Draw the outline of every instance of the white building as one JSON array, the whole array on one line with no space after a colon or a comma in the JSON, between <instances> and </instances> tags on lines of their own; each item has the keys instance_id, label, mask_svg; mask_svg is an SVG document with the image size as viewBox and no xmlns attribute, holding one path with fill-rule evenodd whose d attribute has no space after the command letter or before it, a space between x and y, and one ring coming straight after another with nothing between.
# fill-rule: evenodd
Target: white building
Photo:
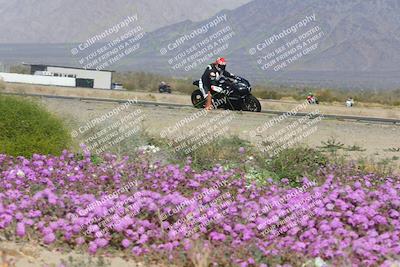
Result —
<instances>
[{"instance_id":1,"label":"white building","mask_svg":"<svg viewBox=\"0 0 400 267\"><path fill-rule=\"evenodd\" d=\"M48 76L34 75L22 74L14 73L0 72L0 79L6 82L13 83L20 83L40 85L62 86L71 87L76 87L76 80L75 78L67 77L58 77Z\"/></svg>"},{"instance_id":2,"label":"white building","mask_svg":"<svg viewBox=\"0 0 400 267\"><path fill-rule=\"evenodd\" d=\"M107 70L83 69L83 68L60 66L51 65L35 64L23 64L30 66L31 70L31 75L38 76L49 76L56 77L75 78L75 86L78 87L97 88L102 89L112 89L112 79L113 71Z\"/></svg>"}]
</instances>

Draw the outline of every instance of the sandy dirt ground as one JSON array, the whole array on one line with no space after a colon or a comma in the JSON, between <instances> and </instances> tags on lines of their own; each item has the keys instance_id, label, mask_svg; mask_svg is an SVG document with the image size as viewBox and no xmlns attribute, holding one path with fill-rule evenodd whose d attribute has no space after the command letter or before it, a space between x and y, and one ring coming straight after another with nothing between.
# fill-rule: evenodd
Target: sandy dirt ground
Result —
<instances>
[{"instance_id":1,"label":"sandy dirt ground","mask_svg":"<svg viewBox=\"0 0 400 267\"><path fill-rule=\"evenodd\" d=\"M345 151L352 158L357 159L362 157L378 160L396 157L400 157L400 152L392 152L388 150L400 148L400 125L356 122L352 121L340 121L322 118L321 120L306 120L300 123L305 124L316 130L310 135L300 139L297 143L317 147L332 138L346 146L357 146L366 151ZM198 125L216 118L223 118L225 113L221 110L214 110L206 115L200 111L192 108L175 109L164 107L156 107L132 105L125 111L126 115L139 109L145 116L142 127L154 137L158 138L164 132L168 132L167 137L173 137L186 133ZM256 145L270 137L278 138L278 134L284 129L290 128L293 133L298 127L293 128L294 123L299 123L299 118L290 117L262 132L257 129L278 117L274 115L244 112L230 112L231 116L229 122L221 126L227 126L227 131L223 134L229 136L235 135ZM41 99L42 103L50 110L70 122L71 127L84 125L89 121L102 115L114 109L118 104L87 101L49 99ZM181 122L191 118L198 115L197 119L190 123L177 127ZM320 107L314 106L314 111Z\"/></svg>"},{"instance_id":2,"label":"sandy dirt ground","mask_svg":"<svg viewBox=\"0 0 400 267\"><path fill-rule=\"evenodd\" d=\"M41 246L40 244L28 243L20 243L7 241L5 242L0 242L0 251L2 259L0 257L0 267L68 267L72 266L87 267L95 267L99 266L99 258L91 257L92 262L89 262L90 256L85 253L79 253L75 251L66 252ZM105 266L112 267L119 267L123 266L130 267L149 267L142 264L135 263L135 262L126 260L120 257L114 257L108 256L104 258ZM155 264L150 267L157 267ZM69 258L74 260L70 262ZM62 265L64 261L66 264Z\"/></svg>"},{"instance_id":3,"label":"sandy dirt ground","mask_svg":"<svg viewBox=\"0 0 400 267\"><path fill-rule=\"evenodd\" d=\"M104 90L79 88L59 87L45 86L14 84L8 83L5 92L11 92L52 95L105 98L128 99L132 99L136 97L140 100L191 105L190 97L186 95L172 94L164 94L144 92L137 92L113 90ZM400 107L390 107L377 104L361 103L352 108L348 108L344 106L344 103L322 103L318 106L322 113L336 115L347 115L373 117L400 119ZM262 110L288 111L296 107L296 106L302 102L294 101L266 100L261 100ZM304 111L310 111L315 108L311 106Z\"/></svg>"}]
</instances>

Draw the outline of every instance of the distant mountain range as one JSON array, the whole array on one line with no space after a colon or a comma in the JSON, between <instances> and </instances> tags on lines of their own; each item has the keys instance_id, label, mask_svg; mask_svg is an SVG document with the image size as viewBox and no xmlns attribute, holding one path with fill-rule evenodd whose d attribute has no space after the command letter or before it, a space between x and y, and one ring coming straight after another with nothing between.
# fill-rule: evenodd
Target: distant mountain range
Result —
<instances>
[{"instance_id":1,"label":"distant mountain range","mask_svg":"<svg viewBox=\"0 0 400 267\"><path fill-rule=\"evenodd\" d=\"M229 21L222 26L211 30L207 35L211 35L227 25L231 27L235 34L227 43L230 47L220 54L227 57L231 61L230 68L236 72L257 80L267 82L311 84L319 85L380 88L391 87L400 87L400 0L328 0L324 1L316 0L255 0L234 10L222 12L218 15L226 14ZM166 63L169 58L169 53L162 57L158 51L184 34L189 33L211 20L200 22L189 22L179 23L156 31L149 35L145 44L146 50L141 55L127 61L123 68L138 69L143 64L143 60L153 62L162 73L167 68L169 72L175 75L184 74L185 70L175 71ZM295 38L316 27L320 28L319 32L323 32L323 36L317 41L318 48L290 64L282 70L276 72L271 69L267 71L262 70L257 62L259 57L291 41ZM316 20L311 22L307 26L302 28L295 34L289 34L263 51L257 51L255 56L250 55L249 50L255 48L268 38L285 30L297 24L304 19L314 15ZM186 42L178 50L184 50L199 42L203 38L195 38ZM203 65L188 73L202 73Z\"/></svg>"},{"instance_id":2,"label":"distant mountain range","mask_svg":"<svg viewBox=\"0 0 400 267\"><path fill-rule=\"evenodd\" d=\"M224 10L205 20L199 21L185 20L156 30L148 34L140 41L141 47L136 53L124 58L111 68L119 70L134 70L149 71L181 77L199 77L207 64L219 56L225 56L229 62L229 69L258 83L277 83L358 88L400 88L400 0L254 0L233 10ZM0 46L0 60L11 61L18 59L28 61L43 61L61 64L78 64L76 58L71 57L69 43L60 45L40 45ZM204 44L209 38L213 39L209 44ZM179 11L183 7L176 6ZM186 58L189 62L182 62Z\"/></svg>"},{"instance_id":3,"label":"distant mountain range","mask_svg":"<svg viewBox=\"0 0 400 267\"><path fill-rule=\"evenodd\" d=\"M196 21L206 19L223 9L233 9L251 0L244 0L169 0L84 0L80 1L74 0L0 0L0 43L68 43L81 42L111 26L121 21L124 17L139 14L139 24L147 31L152 31L159 28L188 19Z\"/></svg>"}]
</instances>

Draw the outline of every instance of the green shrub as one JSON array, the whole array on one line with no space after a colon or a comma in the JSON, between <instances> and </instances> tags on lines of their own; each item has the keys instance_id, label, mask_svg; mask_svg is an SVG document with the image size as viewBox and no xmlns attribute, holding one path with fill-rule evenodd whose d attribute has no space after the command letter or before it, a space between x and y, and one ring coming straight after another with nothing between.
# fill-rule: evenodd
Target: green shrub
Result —
<instances>
[{"instance_id":1,"label":"green shrub","mask_svg":"<svg viewBox=\"0 0 400 267\"><path fill-rule=\"evenodd\" d=\"M180 143L176 143L171 140L155 138L148 136L149 144L151 144L160 147L165 151L169 150L169 160L178 164L183 164L189 156L192 160L192 166L199 170L208 169L213 167L217 164L234 168L239 166L245 160L246 156L251 154L250 143L235 136L233 137L221 137L217 138L195 150L190 150L190 152L186 153L185 149L179 149L175 151L174 147L178 147ZM241 147L245 148L246 153L242 154L238 152ZM169 143L173 146L171 147L167 144Z\"/></svg>"},{"instance_id":2,"label":"green shrub","mask_svg":"<svg viewBox=\"0 0 400 267\"><path fill-rule=\"evenodd\" d=\"M296 148L292 148L286 149L282 151L277 155L270 159L266 164L265 168L271 172L275 173L280 179L289 179L290 185L294 186L298 186L301 184L301 180L304 176L308 176L309 179L315 176L315 175L320 168L328 163L328 158L321 152L314 149L309 148L305 147L298 147Z\"/></svg>"},{"instance_id":3,"label":"green shrub","mask_svg":"<svg viewBox=\"0 0 400 267\"><path fill-rule=\"evenodd\" d=\"M192 79L177 79L156 74L147 73L143 72L125 72L123 73L118 73L114 76L114 80L119 82L123 84L126 89L130 91L135 91L158 92L158 88L161 81L167 82L171 87L174 93L178 92L186 94L191 94L195 88L192 84Z\"/></svg>"},{"instance_id":4,"label":"green shrub","mask_svg":"<svg viewBox=\"0 0 400 267\"><path fill-rule=\"evenodd\" d=\"M155 138L148 135L147 138L150 144L161 147L163 151L167 151L167 158L174 163L184 165L189 156L192 161L192 166L196 169L202 170L211 168L218 164L230 169L235 168L239 168L244 171L249 181L253 181L259 184L265 184L268 178L279 181L287 177L290 186L297 187L301 185L302 177L307 177L311 180L321 183L318 172L323 167L329 165L328 157L318 150L306 147L299 147L282 150L278 155L271 157L261 152L248 142L236 136L221 137L214 140L187 154L184 150L175 151L174 147L178 147L180 143L175 143L166 139ZM172 142L172 148L167 144Z\"/></svg>"},{"instance_id":5,"label":"green shrub","mask_svg":"<svg viewBox=\"0 0 400 267\"><path fill-rule=\"evenodd\" d=\"M212 141L208 144L203 146L187 155L182 150L180 156L181 158L189 156L191 157L194 165L200 169L205 169L213 167L215 164L228 165L226 164L233 165L241 163L241 158L239 152L239 147L248 147L249 143L237 137L223 137Z\"/></svg>"},{"instance_id":6,"label":"green shrub","mask_svg":"<svg viewBox=\"0 0 400 267\"><path fill-rule=\"evenodd\" d=\"M34 102L28 100L15 97L0 95L0 153L4 153L9 155L31 157L34 153L58 155L64 149L68 149L71 142L71 138L69 134L66 130L61 121Z\"/></svg>"},{"instance_id":7,"label":"green shrub","mask_svg":"<svg viewBox=\"0 0 400 267\"><path fill-rule=\"evenodd\" d=\"M255 86L253 92L253 93L257 98L266 99L273 99L278 100L282 98L283 96L281 93L276 91L267 89L260 86Z\"/></svg>"}]
</instances>

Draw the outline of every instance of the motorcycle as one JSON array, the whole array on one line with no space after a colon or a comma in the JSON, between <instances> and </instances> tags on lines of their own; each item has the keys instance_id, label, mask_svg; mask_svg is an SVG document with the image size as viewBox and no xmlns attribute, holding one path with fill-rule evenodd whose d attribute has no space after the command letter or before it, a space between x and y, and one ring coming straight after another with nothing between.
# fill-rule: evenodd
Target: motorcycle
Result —
<instances>
[{"instance_id":1,"label":"motorcycle","mask_svg":"<svg viewBox=\"0 0 400 267\"><path fill-rule=\"evenodd\" d=\"M160 85L159 88L159 92L162 93L167 93L171 94L171 87L168 85Z\"/></svg>"},{"instance_id":2,"label":"motorcycle","mask_svg":"<svg viewBox=\"0 0 400 267\"><path fill-rule=\"evenodd\" d=\"M307 99L308 103L313 105L316 104L318 105L319 104L319 100L314 96L311 96L307 97Z\"/></svg>"},{"instance_id":3,"label":"motorcycle","mask_svg":"<svg viewBox=\"0 0 400 267\"><path fill-rule=\"evenodd\" d=\"M250 83L245 79L241 77L236 76L235 78L229 78L221 77L218 82L218 87L223 89L220 92L212 90L211 91L213 106L217 106L217 108L233 110L238 110L256 112L261 112L261 105L258 99L251 94L252 89ZM205 108L206 99L203 94L202 90L204 90L200 85L201 80L197 80L192 83L199 88L191 94L191 100L194 107L199 108Z\"/></svg>"}]
</instances>

